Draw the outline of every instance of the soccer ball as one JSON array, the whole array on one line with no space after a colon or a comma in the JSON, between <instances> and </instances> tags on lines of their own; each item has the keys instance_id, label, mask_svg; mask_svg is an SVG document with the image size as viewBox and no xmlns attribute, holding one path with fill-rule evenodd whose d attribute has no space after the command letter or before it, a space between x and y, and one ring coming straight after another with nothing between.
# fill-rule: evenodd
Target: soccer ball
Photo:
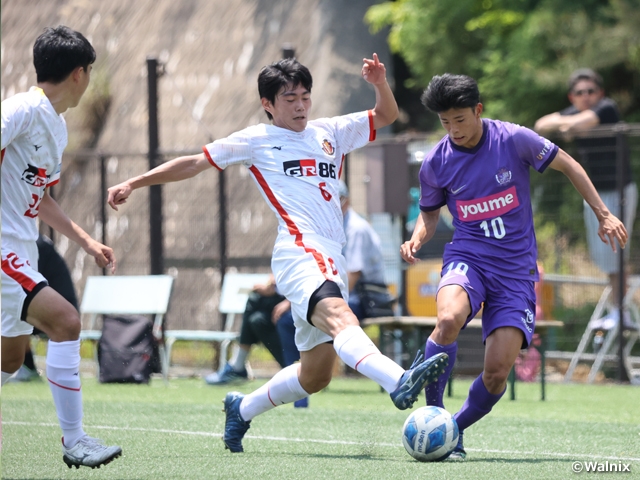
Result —
<instances>
[{"instance_id":1,"label":"soccer ball","mask_svg":"<svg viewBox=\"0 0 640 480\"><path fill-rule=\"evenodd\" d=\"M418 461L429 462L441 461L447 458L457 444L459 435L458 425L449 412L436 406L426 406L413 411L405 421L402 432L402 442L408 453Z\"/></svg>"}]
</instances>

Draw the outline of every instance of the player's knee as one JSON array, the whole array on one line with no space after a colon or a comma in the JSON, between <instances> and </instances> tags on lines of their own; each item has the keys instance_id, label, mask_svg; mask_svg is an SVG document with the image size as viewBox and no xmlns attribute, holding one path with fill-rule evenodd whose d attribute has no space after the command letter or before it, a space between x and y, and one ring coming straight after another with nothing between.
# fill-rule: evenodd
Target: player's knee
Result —
<instances>
[{"instance_id":1,"label":"player's knee","mask_svg":"<svg viewBox=\"0 0 640 480\"><path fill-rule=\"evenodd\" d=\"M455 341L458 336L463 323L458 316L448 312L444 312L438 315L438 319L435 331L435 342L443 345L447 345Z\"/></svg>"},{"instance_id":2,"label":"player's knee","mask_svg":"<svg viewBox=\"0 0 640 480\"><path fill-rule=\"evenodd\" d=\"M69 341L73 341L78 339L81 331L81 323L79 313L72 307L70 308L63 308L55 315L55 319L49 325L50 332L46 332L52 341L58 342Z\"/></svg>"},{"instance_id":3,"label":"player's knee","mask_svg":"<svg viewBox=\"0 0 640 480\"><path fill-rule=\"evenodd\" d=\"M20 368L24 361L24 354L20 356L21 355L14 355L10 356L4 353L3 351L1 363L1 368L2 372L11 374L16 372Z\"/></svg>"},{"instance_id":4,"label":"player's knee","mask_svg":"<svg viewBox=\"0 0 640 480\"><path fill-rule=\"evenodd\" d=\"M510 368L495 368L497 369L485 370L483 373L483 382L487 390L492 394L498 394L502 392L505 388L510 370Z\"/></svg>"},{"instance_id":5,"label":"player's knee","mask_svg":"<svg viewBox=\"0 0 640 480\"><path fill-rule=\"evenodd\" d=\"M328 386L331 380L331 372L328 372L328 374L320 375L316 375L312 378L308 378L304 383L300 382L303 388L307 393L312 394L316 393L322 390Z\"/></svg>"}]
</instances>

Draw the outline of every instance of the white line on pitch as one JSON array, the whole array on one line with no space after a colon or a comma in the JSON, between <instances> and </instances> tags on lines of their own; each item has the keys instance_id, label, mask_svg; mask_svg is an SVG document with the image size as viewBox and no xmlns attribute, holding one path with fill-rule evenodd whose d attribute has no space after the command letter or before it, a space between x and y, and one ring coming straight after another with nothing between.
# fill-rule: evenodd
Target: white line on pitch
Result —
<instances>
[{"instance_id":1,"label":"white line on pitch","mask_svg":"<svg viewBox=\"0 0 640 480\"><path fill-rule=\"evenodd\" d=\"M122 427L91 425L89 429L115 430L136 431L155 433L160 433L221 438L223 433L161 429L134 427ZM593 454L546 452L503 450L493 449L481 449L465 448L465 450L473 452L516 455L523 455L543 457L556 457L573 459L582 457L593 458ZM369 442L357 441L328 440L262 436L246 435L245 438L251 439L290 442L298 442L343 445L361 445ZM50 427L58 427L58 425L53 423L21 422L19 421L4 421L2 425L16 425ZM640 458L612 456L598 456L598 460L607 460L640 462ZM372 445L386 447L397 447L401 446L400 442L396 443L372 442Z\"/></svg>"}]
</instances>

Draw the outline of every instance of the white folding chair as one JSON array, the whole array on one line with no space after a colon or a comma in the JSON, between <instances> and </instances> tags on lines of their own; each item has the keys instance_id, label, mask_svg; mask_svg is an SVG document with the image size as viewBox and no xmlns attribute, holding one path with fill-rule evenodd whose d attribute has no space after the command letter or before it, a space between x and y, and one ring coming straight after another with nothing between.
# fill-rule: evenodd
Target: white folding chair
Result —
<instances>
[{"instance_id":1,"label":"white folding chair","mask_svg":"<svg viewBox=\"0 0 640 480\"><path fill-rule=\"evenodd\" d=\"M223 368L227 360L227 352L229 344L239 339L239 332L234 329L237 314L242 314L245 309L249 294L255 285L268 282L271 274L227 273L224 277L221 293L219 308L220 313L227 314L223 331L205 330L165 330L165 341L166 353L165 357L166 365L162 368L168 370L171 359L172 346L176 340L220 342L219 367Z\"/></svg>"},{"instance_id":2,"label":"white folding chair","mask_svg":"<svg viewBox=\"0 0 640 480\"><path fill-rule=\"evenodd\" d=\"M167 275L147 275L143 276L92 276L87 278L80 309L82 315L89 315L88 329L83 329L80 334L80 339L97 342L103 333L95 327L98 315L105 314L115 315L150 314L154 315L153 335L159 340L163 378L167 379L169 370L165 368L166 362L166 354L162 341L162 324L169 305L174 277ZM94 355L97 361L97 350Z\"/></svg>"}]
</instances>

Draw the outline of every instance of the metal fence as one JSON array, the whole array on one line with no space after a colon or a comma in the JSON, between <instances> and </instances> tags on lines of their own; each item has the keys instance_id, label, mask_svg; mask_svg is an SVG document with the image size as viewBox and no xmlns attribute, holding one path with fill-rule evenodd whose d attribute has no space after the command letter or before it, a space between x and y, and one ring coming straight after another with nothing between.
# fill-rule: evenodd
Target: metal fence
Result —
<instances>
[{"instance_id":1,"label":"metal fence","mask_svg":"<svg viewBox=\"0 0 640 480\"><path fill-rule=\"evenodd\" d=\"M150 238L149 189L136 190L118 213L106 206L106 188L148 170L147 153L115 153L91 151L66 153L60 185L55 187L54 196L73 220L93 236L113 247L118 258L118 274L147 274L151 272L150 244L162 242L164 271L175 276L174 294L167 318L168 328L211 329L221 327L221 318L217 311L222 273L230 269L267 273L276 232L277 220L264 201L246 169L239 167L228 168L222 176L215 168L189 180L162 186L162 238ZM565 176L549 169L542 175L532 174L532 194L541 265L551 279L576 277L596 280L592 282L550 281L550 294L545 298L548 317L565 321L565 328L556 338L552 348L570 350L575 348L591 313L602 292L606 277L593 263L588 254L581 199ZM423 265L427 270L412 274L407 284L407 268L399 258L399 244L410 234L416 196L410 197L408 190L393 192L396 196L406 196L408 208L404 215L367 211L367 196L377 195L370 187L365 148L348 156L346 169L353 207L361 214L367 215L382 237L388 280L402 297L408 313L420 314L432 307L433 284L438 279L429 268L436 271L447 236L447 215L443 213L442 226L427 252ZM62 236L53 234L56 246L69 265L77 290L81 294L87 276L102 273L85 252ZM378 140L406 144L405 164L408 173L409 187L418 188L419 152L426 152L441 134ZM640 184L640 125L627 125L616 130L596 129L592 135L617 135L623 137L631 160L635 182ZM628 268L632 275L640 275L640 212L636 212ZM553 139L578 160L580 154L571 140ZM160 153L161 160L201 151L199 145L189 151ZM417 302L419 312L412 312L411 302Z\"/></svg>"}]
</instances>

